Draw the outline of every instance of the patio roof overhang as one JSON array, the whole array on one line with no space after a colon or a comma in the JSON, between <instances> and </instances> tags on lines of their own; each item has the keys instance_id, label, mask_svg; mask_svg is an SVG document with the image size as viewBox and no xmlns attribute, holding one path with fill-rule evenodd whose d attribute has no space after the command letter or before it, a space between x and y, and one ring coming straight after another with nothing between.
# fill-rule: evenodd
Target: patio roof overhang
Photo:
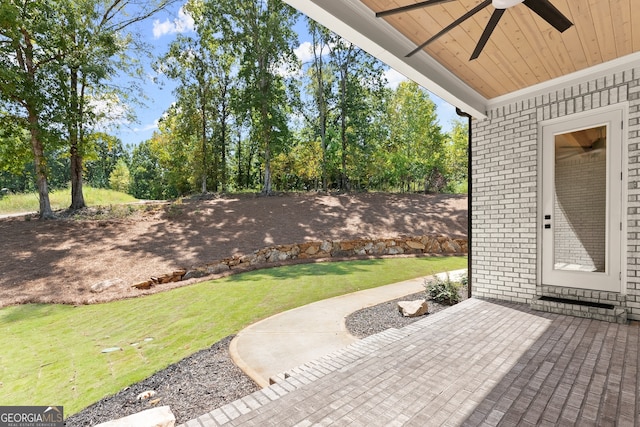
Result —
<instances>
[{"instance_id":1,"label":"patio roof overhang","mask_svg":"<svg viewBox=\"0 0 640 427\"><path fill-rule=\"evenodd\" d=\"M490 5L410 57L405 56L419 45L480 3L480 0L453 0L381 18L376 18L375 13L396 7L414 4L419 0L284 0L308 16L379 59L441 98L477 119L486 118L487 111L515 100L611 73L640 61L640 8L632 8L632 0L600 0L596 2L550 0L574 25L561 34L522 4L507 9L480 56L474 60L468 60L493 11Z\"/></svg>"}]
</instances>

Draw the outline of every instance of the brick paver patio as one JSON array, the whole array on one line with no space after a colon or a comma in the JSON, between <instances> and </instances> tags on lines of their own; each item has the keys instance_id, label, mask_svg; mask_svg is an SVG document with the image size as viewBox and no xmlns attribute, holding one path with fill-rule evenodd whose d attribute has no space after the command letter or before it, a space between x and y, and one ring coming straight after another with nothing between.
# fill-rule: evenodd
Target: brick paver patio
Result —
<instances>
[{"instance_id":1,"label":"brick paver patio","mask_svg":"<svg viewBox=\"0 0 640 427\"><path fill-rule=\"evenodd\" d=\"M231 426L493 426L577 425L582 426L634 426L640 423L638 352L640 333L638 321L623 325L534 311L523 305L475 299L471 299L399 330L391 330L367 338L328 356L287 373L286 378L269 387L186 423L186 427Z\"/></svg>"}]
</instances>

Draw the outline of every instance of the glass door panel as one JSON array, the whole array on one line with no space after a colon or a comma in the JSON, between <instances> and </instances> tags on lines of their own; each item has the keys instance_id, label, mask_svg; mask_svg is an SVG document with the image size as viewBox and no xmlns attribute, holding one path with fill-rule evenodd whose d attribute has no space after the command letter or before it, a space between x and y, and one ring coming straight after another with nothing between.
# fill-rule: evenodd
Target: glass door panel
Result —
<instances>
[{"instance_id":1,"label":"glass door panel","mask_svg":"<svg viewBox=\"0 0 640 427\"><path fill-rule=\"evenodd\" d=\"M592 272L604 272L606 267L607 181L606 125L592 128L555 135L555 191L553 215L554 221L553 233L554 245L554 270L572 270Z\"/></svg>"}]
</instances>

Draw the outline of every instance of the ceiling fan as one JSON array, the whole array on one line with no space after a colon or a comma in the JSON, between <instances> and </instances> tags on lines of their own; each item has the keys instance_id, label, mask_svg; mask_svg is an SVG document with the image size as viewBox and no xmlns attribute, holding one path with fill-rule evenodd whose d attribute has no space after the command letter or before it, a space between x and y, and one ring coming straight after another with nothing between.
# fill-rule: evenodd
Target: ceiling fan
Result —
<instances>
[{"instance_id":1,"label":"ceiling fan","mask_svg":"<svg viewBox=\"0 0 640 427\"><path fill-rule=\"evenodd\" d=\"M405 56L410 57L455 27L459 25L479 12L491 4L495 9L476 46L470 59L471 60L478 58L495 28L500 20L506 9L522 3L538 15L561 33L573 25L571 21L567 18L555 7L551 4L549 0L483 0L483 1L449 25L444 28L429 39L415 48L415 49ZM442 3L448 2L453 0L427 0L413 4L399 7L376 13L376 17L382 17Z\"/></svg>"}]
</instances>

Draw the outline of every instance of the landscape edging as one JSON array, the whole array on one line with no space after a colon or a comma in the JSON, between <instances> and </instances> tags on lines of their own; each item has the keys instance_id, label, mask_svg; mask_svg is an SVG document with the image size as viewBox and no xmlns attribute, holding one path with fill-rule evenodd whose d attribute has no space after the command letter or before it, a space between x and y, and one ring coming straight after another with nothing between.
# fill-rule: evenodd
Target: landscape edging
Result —
<instances>
[{"instance_id":1,"label":"landscape edging","mask_svg":"<svg viewBox=\"0 0 640 427\"><path fill-rule=\"evenodd\" d=\"M273 266L292 261L310 261L324 259L342 259L399 255L458 255L468 253L467 239L442 236L424 235L416 237L405 237L366 239L309 241L295 244L269 246L247 255L235 255L200 266L189 269L182 269L141 282L132 286L139 289L147 289L154 285L228 273L234 270L240 270L255 269L261 266Z\"/></svg>"}]
</instances>

